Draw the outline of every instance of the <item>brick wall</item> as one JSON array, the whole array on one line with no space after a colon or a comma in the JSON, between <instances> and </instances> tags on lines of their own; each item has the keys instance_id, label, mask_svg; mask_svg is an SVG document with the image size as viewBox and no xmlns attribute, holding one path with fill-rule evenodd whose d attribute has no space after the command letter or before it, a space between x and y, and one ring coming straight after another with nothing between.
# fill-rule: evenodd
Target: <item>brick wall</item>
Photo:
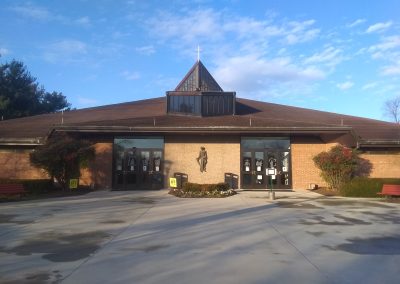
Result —
<instances>
[{"instance_id":1,"label":"brick wall","mask_svg":"<svg viewBox=\"0 0 400 284\"><path fill-rule=\"evenodd\" d=\"M320 186L327 186L320 176L320 172L318 168L316 168L312 160L314 156L323 151L328 151L337 143L329 143L325 144L317 139L307 138L296 138L292 140L291 150L292 160L292 173L293 189L307 189L310 183L314 183ZM396 152L391 153L381 154L361 154L360 157L364 159L369 163L371 170L369 177L374 178L400 178L400 153Z\"/></svg>"},{"instance_id":2,"label":"brick wall","mask_svg":"<svg viewBox=\"0 0 400 284\"><path fill-rule=\"evenodd\" d=\"M165 173L166 181L176 172L188 173L190 182L203 183L215 183L224 181L224 173L230 172L240 176L240 136L176 136L172 137L168 136L165 139ZM295 190L308 188L310 183L315 183L321 186L325 186L325 182L321 179L319 170L315 166L312 160L314 156L323 151L328 151L335 143L324 143L317 138L294 137L291 145L292 179L292 185ZM23 179L38 179L49 178L45 172L32 166L29 161L29 153L33 150L21 149L1 149L0 154L0 178ZM112 142L95 143L96 157L88 169L83 169L80 181L82 185L93 185L97 188L112 188ZM362 154L361 157L369 161L372 167L370 177L387 178L400 178L400 153L394 153L384 154ZM201 173L196 159L202 146L206 148L208 156L207 172Z\"/></svg>"},{"instance_id":3,"label":"brick wall","mask_svg":"<svg viewBox=\"0 0 400 284\"><path fill-rule=\"evenodd\" d=\"M400 178L400 153L392 152L394 153L380 154L364 154L360 155L360 157L367 160L371 163L372 167L370 177L379 178Z\"/></svg>"},{"instance_id":4,"label":"brick wall","mask_svg":"<svg viewBox=\"0 0 400 284\"><path fill-rule=\"evenodd\" d=\"M240 176L240 137L214 136L191 136L187 137L183 136L167 136L165 139L165 172L166 180L176 172L180 172L188 174L189 182L200 183L216 183L224 181L224 173L233 173ZM202 173L196 159L199 155L200 147L205 147L208 156L207 171Z\"/></svg>"},{"instance_id":5,"label":"brick wall","mask_svg":"<svg viewBox=\"0 0 400 284\"><path fill-rule=\"evenodd\" d=\"M29 155L32 151L32 149L2 149L0 152L0 178L11 179L44 179L49 178L44 170L38 169L32 166L30 162Z\"/></svg>"},{"instance_id":6,"label":"brick wall","mask_svg":"<svg viewBox=\"0 0 400 284\"><path fill-rule=\"evenodd\" d=\"M0 178L17 179L44 179L49 178L45 171L32 166L29 159L29 154L34 150L30 149L2 149L0 152ZM95 160L90 163L90 167L81 171L80 185L90 185L92 184L99 188L111 188L112 180L112 143L95 143L96 155Z\"/></svg>"},{"instance_id":7,"label":"brick wall","mask_svg":"<svg viewBox=\"0 0 400 284\"><path fill-rule=\"evenodd\" d=\"M314 183L320 186L326 186L325 182L321 178L319 169L315 166L313 161L313 157L323 151L328 151L336 143L325 143L320 140L321 139L309 137L294 137L291 142L292 172L292 186L294 190L303 189L308 189L310 183Z\"/></svg>"},{"instance_id":8,"label":"brick wall","mask_svg":"<svg viewBox=\"0 0 400 284\"><path fill-rule=\"evenodd\" d=\"M94 186L96 188L112 188L112 155L113 143L106 143L96 143L95 146L96 155L94 161L92 161L87 169L81 170L80 185Z\"/></svg>"}]
</instances>

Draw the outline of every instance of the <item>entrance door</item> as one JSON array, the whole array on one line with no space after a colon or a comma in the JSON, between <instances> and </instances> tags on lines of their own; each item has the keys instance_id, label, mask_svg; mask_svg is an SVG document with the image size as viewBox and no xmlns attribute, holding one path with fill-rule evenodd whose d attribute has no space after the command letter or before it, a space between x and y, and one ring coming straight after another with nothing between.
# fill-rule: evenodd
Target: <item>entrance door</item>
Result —
<instances>
[{"instance_id":1,"label":"entrance door","mask_svg":"<svg viewBox=\"0 0 400 284\"><path fill-rule=\"evenodd\" d=\"M163 171L162 167L163 153L162 149L143 149L131 148L118 153L115 162L114 187L117 189L133 190L131 189L161 189L163 186Z\"/></svg>"},{"instance_id":2,"label":"entrance door","mask_svg":"<svg viewBox=\"0 0 400 284\"><path fill-rule=\"evenodd\" d=\"M272 184L272 188L277 189L287 189L291 188L291 184L290 169L289 165L290 161L290 152L286 151L267 150L266 153L267 161L267 165L268 169L275 169L276 175L267 176L268 181L267 184L267 188L271 188L271 182Z\"/></svg>"},{"instance_id":3,"label":"entrance door","mask_svg":"<svg viewBox=\"0 0 400 284\"><path fill-rule=\"evenodd\" d=\"M286 151L270 149L253 149L249 150L243 150L241 160L241 174L242 188L247 189L269 189L272 185L273 189L287 189L291 188L290 161L290 153L287 149ZM271 176L267 175L267 169L275 169L276 175Z\"/></svg>"},{"instance_id":4,"label":"entrance door","mask_svg":"<svg viewBox=\"0 0 400 284\"><path fill-rule=\"evenodd\" d=\"M163 186L162 163L162 150L154 150L147 149L138 151L139 163L140 165L138 171L138 179L137 188L161 189Z\"/></svg>"},{"instance_id":5,"label":"entrance door","mask_svg":"<svg viewBox=\"0 0 400 284\"><path fill-rule=\"evenodd\" d=\"M266 181L265 170L265 151L257 151L251 150L242 152L242 165L241 169L242 177L242 188L258 188L260 189L265 188Z\"/></svg>"}]
</instances>

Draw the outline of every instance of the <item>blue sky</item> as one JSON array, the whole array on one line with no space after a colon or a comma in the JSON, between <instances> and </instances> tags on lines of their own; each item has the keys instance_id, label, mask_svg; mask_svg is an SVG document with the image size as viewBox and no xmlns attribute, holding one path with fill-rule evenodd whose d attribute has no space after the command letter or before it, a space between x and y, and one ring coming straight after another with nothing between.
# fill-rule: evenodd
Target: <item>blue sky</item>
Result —
<instances>
[{"instance_id":1,"label":"blue sky","mask_svg":"<svg viewBox=\"0 0 400 284\"><path fill-rule=\"evenodd\" d=\"M1 0L0 12L0 62L6 62L14 58L24 62L33 76L49 91L58 91L64 94L73 107L80 108L164 96L166 91L173 90L196 60L198 44L201 49L201 60L225 91L236 91L239 97L385 120L390 118L383 116L383 104L386 100L400 95L400 0L363 1L337 0L327 1L318 0L288 1L280 0L250 1L231 0L221 1L185 1L181 0L155 1L70 0L34 1Z\"/></svg>"}]
</instances>

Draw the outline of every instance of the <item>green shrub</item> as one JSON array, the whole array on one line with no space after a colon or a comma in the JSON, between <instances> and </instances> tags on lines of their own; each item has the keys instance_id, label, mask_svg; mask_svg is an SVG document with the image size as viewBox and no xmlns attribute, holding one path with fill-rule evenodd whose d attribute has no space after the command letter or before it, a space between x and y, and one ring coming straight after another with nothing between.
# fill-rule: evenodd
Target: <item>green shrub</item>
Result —
<instances>
[{"instance_id":1,"label":"green shrub","mask_svg":"<svg viewBox=\"0 0 400 284\"><path fill-rule=\"evenodd\" d=\"M219 183L215 185L215 190L220 191L227 191L231 188L230 187L228 183Z\"/></svg>"},{"instance_id":2,"label":"green shrub","mask_svg":"<svg viewBox=\"0 0 400 284\"><path fill-rule=\"evenodd\" d=\"M188 183L185 183L182 189L184 190L182 191L191 192L201 192L202 190L202 188L200 184L192 183L186 182Z\"/></svg>"},{"instance_id":3,"label":"green shrub","mask_svg":"<svg viewBox=\"0 0 400 284\"><path fill-rule=\"evenodd\" d=\"M89 164L89 162L95 158L95 150L91 142L74 137L64 133L56 133L46 140L45 144L37 147L34 151L30 153L30 160L31 164L46 171L50 177L55 177L63 189L68 189L68 180L72 178L80 178L80 169L87 168Z\"/></svg>"},{"instance_id":4,"label":"green shrub","mask_svg":"<svg viewBox=\"0 0 400 284\"><path fill-rule=\"evenodd\" d=\"M191 198L203 197L214 198L227 197L236 194L236 192L230 189L228 184L224 183L212 184L207 184L185 183L182 189L171 189L169 193L170 194L178 197Z\"/></svg>"},{"instance_id":5,"label":"green shrub","mask_svg":"<svg viewBox=\"0 0 400 284\"><path fill-rule=\"evenodd\" d=\"M359 161L358 153L354 150L339 145L333 147L327 152L322 152L314 157L313 160L315 164L321 171L321 176L327 183L330 188L335 189L339 189L354 176L358 168L358 159Z\"/></svg>"},{"instance_id":6,"label":"green shrub","mask_svg":"<svg viewBox=\"0 0 400 284\"><path fill-rule=\"evenodd\" d=\"M37 179L33 180L27 179L0 179L0 184L22 184L27 192L32 195L36 195L49 192L50 191L54 189L53 182L52 180L48 179Z\"/></svg>"},{"instance_id":7,"label":"green shrub","mask_svg":"<svg viewBox=\"0 0 400 284\"><path fill-rule=\"evenodd\" d=\"M44 179L40 180L24 180L22 183L26 191L27 189L28 193L35 195L41 194L49 192L54 189L54 185L52 180L48 179Z\"/></svg>"},{"instance_id":8,"label":"green shrub","mask_svg":"<svg viewBox=\"0 0 400 284\"><path fill-rule=\"evenodd\" d=\"M349 183L344 184L340 190L340 195L348 197L382 197L376 194L381 191L383 184L400 184L400 179L380 178L365 178L357 177L348 182Z\"/></svg>"}]
</instances>

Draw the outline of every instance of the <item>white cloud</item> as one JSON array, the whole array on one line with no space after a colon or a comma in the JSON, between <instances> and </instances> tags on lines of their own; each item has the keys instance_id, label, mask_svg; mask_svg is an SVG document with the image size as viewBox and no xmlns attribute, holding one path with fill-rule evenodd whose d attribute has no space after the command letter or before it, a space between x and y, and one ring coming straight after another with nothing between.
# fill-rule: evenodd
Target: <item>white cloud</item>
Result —
<instances>
[{"instance_id":1,"label":"white cloud","mask_svg":"<svg viewBox=\"0 0 400 284\"><path fill-rule=\"evenodd\" d=\"M95 99L84 97L78 97L77 100L79 105L82 106L86 107L91 106L98 105L99 102Z\"/></svg>"},{"instance_id":2,"label":"white cloud","mask_svg":"<svg viewBox=\"0 0 400 284\"><path fill-rule=\"evenodd\" d=\"M197 43L204 38L208 41L215 39L221 36L222 30L222 26L217 22L221 15L211 9L199 10L191 10L187 15L181 16L165 12L160 13L156 16L150 19L148 22L151 31L160 39L170 39L172 38L185 41L183 43Z\"/></svg>"},{"instance_id":3,"label":"white cloud","mask_svg":"<svg viewBox=\"0 0 400 284\"><path fill-rule=\"evenodd\" d=\"M242 46L246 44L249 46L263 44L272 38L280 37L283 43L291 45L310 41L319 35L320 30L314 27L316 20L292 21L284 21L280 23L274 23L269 20L259 20L249 17L245 17L226 15L221 12L217 12L212 9L200 9L198 10L191 10L183 15L172 14L167 12L162 12L153 17L147 22L149 30L157 39L174 41L179 46L195 45L200 42L205 41L208 43L219 42L224 44L233 37L237 39Z\"/></svg>"},{"instance_id":4,"label":"white cloud","mask_svg":"<svg viewBox=\"0 0 400 284\"><path fill-rule=\"evenodd\" d=\"M315 22L315 20L305 20L307 21L299 22L295 21L291 22L289 22L287 26L288 30L288 34L286 36L286 42L291 45L295 44L309 41L315 38L320 32L320 30L316 28L311 28L312 24L313 26Z\"/></svg>"},{"instance_id":5,"label":"white cloud","mask_svg":"<svg viewBox=\"0 0 400 284\"><path fill-rule=\"evenodd\" d=\"M45 47L44 58L48 61L53 63L59 61L69 62L72 61L79 61L78 56L87 54L88 48L87 44L81 41L77 40L70 40L64 39L66 40L61 40L50 44Z\"/></svg>"},{"instance_id":6,"label":"white cloud","mask_svg":"<svg viewBox=\"0 0 400 284\"><path fill-rule=\"evenodd\" d=\"M400 75L400 62L396 65L386 66L382 68L382 75L389 75L387 76L396 75Z\"/></svg>"},{"instance_id":7,"label":"white cloud","mask_svg":"<svg viewBox=\"0 0 400 284\"><path fill-rule=\"evenodd\" d=\"M89 27L91 26L91 22L89 17L88 16L84 16L84 17L79 18L75 20L75 23L78 25L85 27Z\"/></svg>"},{"instance_id":8,"label":"white cloud","mask_svg":"<svg viewBox=\"0 0 400 284\"><path fill-rule=\"evenodd\" d=\"M324 64L329 67L333 67L337 65L343 61L344 59L343 54L342 56L343 51L341 49L335 48L331 46L327 46L322 52L313 54L313 55L305 59L304 62L306 64L320 64L320 63Z\"/></svg>"},{"instance_id":9,"label":"white cloud","mask_svg":"<svg viewBox=\"0 0 400 284\"><path fill-rule=\"evenodd\" d=\"M323 79L324 77L324 73L318 69L312 68L300 68L291 63L288 58L278 58L270 60L257 57L253 55L249 55L247 56L241 56L230 58L219 63L216 69L213 73L218 82L222 85L224 89L235 90L239 92L255 92L264 89L273 83L296 81L299 82L304 82Z\"/></svg>"},{"instance_id":10,"label":"white cloud","mask_svg":"<svg viewBox=\"0 0 400 284\"><path fill-rule=\"evenodd\" d=\"M88 52L87 51L87 46L84 42L77 40L62 40L52 44L53 49L57 49L64 53L80 53L80 54Z\"/></svg>"},{"instance_id":11,"label":"white cloud","mask_svg":"<svg viewBox=\"0 0 400 284\"><path fill-rule=\"evenodd\" d=\"M367 19L358 19L356 20L351 23L347 24L347 27L351 28L362 24L367 21L365 20Z\"/></svg>"},{"instance_id":12,"label":"white cloud","mask_svg":"<svg viewBox=\"0 0 400 284\"><path fill-rule=\"evenodd\" d=\"M382 32L391 27L393 23L390 21L386 22L383 22L377 23L368 27L368 30L367 28L366 33Z\"/></svg>"},{"instance_id":13,"label":"white cloud","mask_svg":"<svg viewBox=\"0 0 400 284\"><path fill-rule=\"evenodd\" d=\"M20 5L11 7L10 9L15 12L25 17L30 18L37 20L48 20L52 18L53 17L51 13L45 8L37 6L35 6L31 4L28 4L24 5Z\"/></svg>"},{"instance_id":14,"label":"white cloud","mask_svg":"<svg viewBox=\"0 0 400 284\"><path fill-rule=\"evenodd\" d=\"M10 52L7 48L1 47L0 48L0 56L3 56L9 54Z\"/></svg>"},{"instance_id":15,"label":"white cloud","mask_svg":"<svg viewBox=\"0 0 400 284\"><path fill-rule=\"evenodd\" d=\"M121 74L125 79L130 81L132 80L136 80L140 78L140 76L139 72L133 71L133 72L125 70Z\"/></svg>"},{"instance_id":16,"label":"white cloud","mask_svg":"<svg viewBox=\"0 0 400 284\"><path fill-rule=\"evenodd\" d=\"M225 21L223 24L223 31L236 34L239 39L248 39L252 41L257 41L262 42L273 37L282 37L286 43L291 45L294 44L308 41L314 39L319 34L320 30L312 27L316 22L313 20L308 20L301 22L296 21L286 22L279 24L268 21L261 21L251 18L236 17Z\"/></svg>"},{"instance_id":17,"label":"white cloud","mask_svg":"<svg viewBox=\"0 0 400 284\"><path fill-rule=\"evenodd\" d=\"M363 86L362 85L362 90L367 90L375 88L378 86L378 82L371 82L373 83L368 83Z\"/></svg>"},{"instance_id":18,"label":"white cloud","mask_svg":"<svg viewBox=\"0 0 400 284\"><path fill-rule=\"evenodd\" d=\"M354 83L350 81L345 81L347 82L339 83L336 85L339 89L344 90L346 90L352 88L354 85Z\"/></svg>"},{"instance_id":19,"label":"white cloud","mask_svg":"<svg viewBox=\"0 0 400 284\"><path fill-rule=\"evenodd\" d=\"M368 52L370 53L372 58L376 60L380 60L386 63L388 65L381 67L380 74L385 76L400 75L400 50L399 52L400 44L400 36L396 35L397 36L390 36L381 38L380 43L373 45L368 48Z\"/></svg>"},{"instance_id":20,"label":"white cloud","mask_svg":"<svg viewBox=\"0 0 400 284\"><path fill-rule=\"evenodd\" d=\"M137 47L135 50L139 53L145 55L150 55L155 53L156 51L153 45L147 45L145 46Z\"/></svg>"},{"instance_id":21,"label":"white cloud","mask_svg":"<svg viewBox=\"0 0 400 284\"><path fill-rule=\"evenodd\" d=\"M397 48L398 47L400 47L400 36L390 36L388 37L384 37L379 44L374 45L369 48L368 50L371 52L381 51L385 51Z\"/></svg>"},{"instance_id":22,"label":"white cloud","mask_svg":"<svg viewBox=\"0 0 400 284\"><path fill-rule=\"evenodd\" d=\"M283 28L276 25L273 25L266 21L261 21L251 18L247 18L239 17L223 23L223 31L237 34L238 38L247 38L262 37L266 37L281 36L285 34L285 30Z\"/></svg>"},{"instance_id":23,"label":"white cloud","mask_svg":"<svg viewBox=\"0 0 400 284\"><path fill-rule=\"evenodd\" d=\"M73 24L85 27L89 27L91 24L90 18L88 16L84 16L80 18L76 19L69 18L63 15L54 13L46 8L36 5L31 4L33 3L27 2L29 3L13 6L8 9L14 12L23 17L31 19L38 21L56 21L61 23L65 25L69 25Z\"/></svg>"},{"instance_id":24,"label":"white cloud","mask_svg":"<svg viewBox=\"0 0 400 284\"><path fill-rule=\"evenodd\" d=\"M115 31L112 33L112 37L115 39L118 39L129 36L130 35L132 34L128 32Z\"/></svg>"}]
</instances>

